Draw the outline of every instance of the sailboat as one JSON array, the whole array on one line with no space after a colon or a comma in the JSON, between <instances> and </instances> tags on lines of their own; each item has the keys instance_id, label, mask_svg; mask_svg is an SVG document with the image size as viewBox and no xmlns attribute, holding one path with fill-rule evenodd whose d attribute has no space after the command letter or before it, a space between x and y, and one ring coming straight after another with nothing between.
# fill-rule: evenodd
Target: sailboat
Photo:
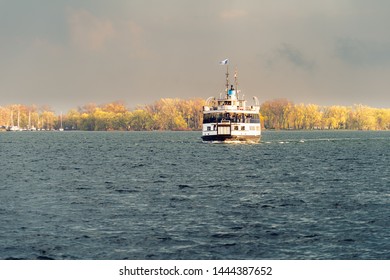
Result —
<instances>
[{"instance_id":1,"label":"sailboat","mask_svg":"<svg viewBox=\"0 0 390 280\"><path fill-rule=\"evenodd\" d=\"M31 111L29 111L28 122L28 130L31 131L36 131L36 130L35 126L31 124Z\"/></svg>"},{"instance_id":2,"label":"sailboat","mask_svg":"<svg viewBox=\"0 0 390 280\"><path fill-rule=\"evenodd\" d=\"M16 127L14 124L13 116L13 112L11 109L10 119L11 117L11 125L8 129L8 131L19 131L21 130L19 126L20 122L20 111L18 111L18 124Z\"/></svg>"},{"instance_id":3,"label":"sailboat","mask_svg":"<svg viewBox=\"0 0 390 280\"><path fill-rule=\"evenodd\" d=\"M60 126L59 131L64 131L62 117L62 113L61 111L60 118Z\"/></svg>"}]
</instances>

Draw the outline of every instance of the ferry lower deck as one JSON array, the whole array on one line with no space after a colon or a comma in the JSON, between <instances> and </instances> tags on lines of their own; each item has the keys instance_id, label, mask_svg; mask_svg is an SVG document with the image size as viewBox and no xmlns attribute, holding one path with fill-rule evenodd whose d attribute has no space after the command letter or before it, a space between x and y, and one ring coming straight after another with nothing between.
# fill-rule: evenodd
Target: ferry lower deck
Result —
<instances>
[{"instance_id":1,"label":"ferry lower deck","mask_svg":"<svg viewBox=\"0 0 390 280\"><path fill-rule=\"evenodd\" d=\"M202 141L233 141L254 142L256 143L260 141L261 135L261 130L259 122L254 122L236 123L228 121L223 121L219 123L203 123Z\"/></svg>"},{"instance_id":2,"label":"ferry lower deck","mask_svg":"<svg viewBox=\"0 0 390 280\"><path fill-rule=\"evenodd\" d=\"M234 143L242 142L245 143L259 143L261 138L261 136L255 136L247 135L243 136L239 135L206 135L201 137L204 142L209 142Z\"/></svg>"}]
</instances>

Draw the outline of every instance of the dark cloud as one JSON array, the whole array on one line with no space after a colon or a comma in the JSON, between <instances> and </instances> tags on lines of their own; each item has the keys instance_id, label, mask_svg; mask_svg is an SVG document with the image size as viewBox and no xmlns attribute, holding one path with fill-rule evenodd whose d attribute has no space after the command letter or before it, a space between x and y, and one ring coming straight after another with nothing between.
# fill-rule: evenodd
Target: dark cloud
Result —
<instances>
[{"instance_id":1,"label":"dark cloud","mask_svg":"<svg viewBox=\"0 0 390 280\"><path fill-rule=\"evenodd\" d=\"M356 39L348 38L340 38L336 41L335 52L336 56L340 59L346 63L361 67L370 66L390 66L390 43L388 42L365 41Z\"/></svg>"},{"instance_id":2,"label":"dark cloud","mask_svg":"<svg viewBox=\"0 0 390 280\"><path fill-rule=\"evenodd\" d=\"M277 52L280 57L295 66L306 70L310 70L314 68L315 64L312 60L308 59L299 49L289 44L285 43L283 43L280 48L278 48Z\"/></svg>"}]
</instances>

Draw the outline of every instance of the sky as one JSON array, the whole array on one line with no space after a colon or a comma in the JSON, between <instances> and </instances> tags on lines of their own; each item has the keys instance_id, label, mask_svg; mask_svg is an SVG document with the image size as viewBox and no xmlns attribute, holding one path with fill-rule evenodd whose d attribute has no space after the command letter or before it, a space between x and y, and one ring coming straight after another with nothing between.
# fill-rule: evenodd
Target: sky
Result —
<instances>
[{"instance_id":1,"label":"sky","mask_svg":"<svg viewBox=\"0 0 390 280\"><path fill-rule=\"evenodd\" d=\"M325 1L305 0L163 0L55 0L0 0L0 106L11 104L24 104L49 105L55 110L64 111L90 103L101 104L116 101L124 101L129 108L152 103L162 98L206 98L219 95L225 88L225 66L218 65L220 61L229 58L229 70L237 69L240 89L246 97L257 96L260 102L284 97L296 103L312 103L325 106L362 104L378 108L390 108L390 16L390 0L329 0Z\"/></svg>"}]
</instances>

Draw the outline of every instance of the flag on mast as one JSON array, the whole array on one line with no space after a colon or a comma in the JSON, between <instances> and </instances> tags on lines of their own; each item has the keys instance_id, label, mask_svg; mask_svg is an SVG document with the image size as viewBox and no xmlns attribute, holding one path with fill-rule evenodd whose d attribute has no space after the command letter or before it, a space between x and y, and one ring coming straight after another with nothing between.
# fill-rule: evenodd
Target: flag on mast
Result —
<instances>
[{"instance_id":1,"label":"flag on mast","mask_svg":"<svg viewBox=\"0 0 390 280\"><path fill-rule=\"evenodd\" d=\"M221 60L220 65L224 65L228 64L228 59L226 59L222 61Z\"/></svg>"}]
</instances>

